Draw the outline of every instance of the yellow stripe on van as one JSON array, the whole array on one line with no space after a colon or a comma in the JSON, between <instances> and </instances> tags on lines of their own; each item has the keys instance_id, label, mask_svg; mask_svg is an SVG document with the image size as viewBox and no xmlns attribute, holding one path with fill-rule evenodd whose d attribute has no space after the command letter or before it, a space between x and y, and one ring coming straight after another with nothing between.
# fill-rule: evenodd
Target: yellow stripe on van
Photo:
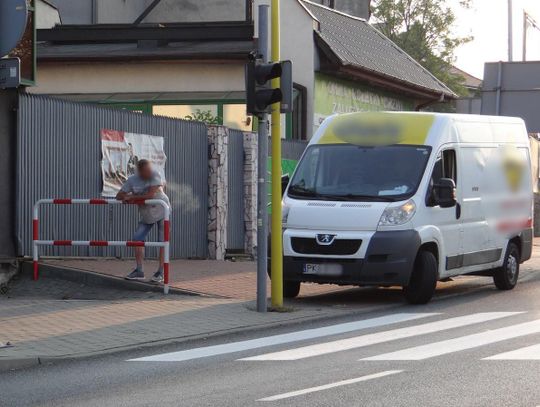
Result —
<instances>
[{"instance_id":1,"label":"yellow stripe on van","mask_svg":"<svg viewBox=\"0 0 540 407\"><path fill-rule=\"evenodd\" d=\"M321 137L317 144L344 144L365 145L369 146L399 144L424 145L435 119L435 115L421 114L408 114L377 112L364 112L336 116L329 124L325 132Z\"/></svg>"}]
</instances>

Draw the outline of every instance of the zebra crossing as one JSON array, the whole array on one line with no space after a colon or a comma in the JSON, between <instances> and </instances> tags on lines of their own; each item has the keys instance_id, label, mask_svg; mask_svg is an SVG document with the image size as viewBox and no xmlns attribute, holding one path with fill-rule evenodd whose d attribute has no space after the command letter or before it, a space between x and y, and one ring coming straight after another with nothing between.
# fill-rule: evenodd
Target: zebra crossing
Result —
<instances>
[{"instance_id":1,"label":"zebra crossing","mask_svg":"<svg viewBox=\"0 0 540 407\"><path fill-rule=\"evenodd\" d=\"M365 363L376 361L419 361L468 350L475 349L510 340L540 333L540 319L535 319L526 312L482 312L453 316L437 313L397 313L369 319L247 340L160 354L129 360L139 362L178 362L257 350L263 353L235 359L240 362L298 361L346 351L357 350L358 362ZM485 357L482 360L540 360L540 343ZM391 352L384 352L367 357L361 357L361 349L372 347L370 353L377 345L389 343L396 349ZM432 340L429 335L447 333L450 339L440 340ZM406 340L412 338L421 341L421 345L411 347L406 345ZM263 349L276 346L288 346L285 350L264 352ZM459 328L468 327L467 334L459 336ZM335 338L346 334L355 336L340 339ZM497 327L489 326L497 321ZM512 317L518 317L518 322Z\"/></svg>"},{"instance_id":2,"label":"zebra crossing","mask_svg":"<svg viewBox=\"0 0 540 407\"><path fill-rule=\"evenodd\" d=\"M349 350L396 340L414 337L415 336L443 331L511 316L520 314L516 312L495 312L491 313L479 313L463 316L445 319L438 321L402 328L370 334L334 341L278 352L241 359L247 361L278 361L297 360L342 351Z\"/></svg>"}]
</instances>

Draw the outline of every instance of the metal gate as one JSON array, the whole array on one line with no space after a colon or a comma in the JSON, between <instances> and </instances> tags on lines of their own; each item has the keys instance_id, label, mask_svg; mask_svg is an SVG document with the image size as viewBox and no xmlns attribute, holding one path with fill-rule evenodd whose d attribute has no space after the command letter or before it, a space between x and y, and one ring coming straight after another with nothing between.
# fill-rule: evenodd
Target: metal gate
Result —
<instances>
[{"instance_id":1,"label":"metal gate","mask_svg":"<svg viewBox=\"0 0 540 407\"><path fill-rule=\"evenodd\" d=\"M171 119L88 104L69 102L53 98L23 94L20 98L18 121L16 198L17 202L16 229L19 255L30 255L32 250L32 207L38 199L51 197L66 198L96 198L100 196L102 184L100 163L101 159L100 129L110 129L164 137L167 160L166 168L167 192L172 202L171 225L171 258L206 258L208 253L207 235L208 207L208 146L207 127L203 123ZM137 221L136 209L118 205L113 207L105 206L92 207L43 208L44 222L41 226L44 234L51 239L96 240L126 240L131 238ZM43 248L43 256L108 256L121 257L134 255L131 249L111 247L75 247L66 249L61 247ZM149 239L157 240L154 230Z\"/></svg>"},{"instance_id":2,"label":"metal gate","mask_svg":"<svg viewBox=\"0 0 540 407\"><path fill-rule=\"evenodd\" d=\"M227 250L235 252L240 252L245 250L244 244L245 240L245 228L244 219L245 215L244 206L244 153L243 140L244 136L242 132L237 130L229 130L228 157L228 206L227 229Z\"/></svg>"}]
</instances>

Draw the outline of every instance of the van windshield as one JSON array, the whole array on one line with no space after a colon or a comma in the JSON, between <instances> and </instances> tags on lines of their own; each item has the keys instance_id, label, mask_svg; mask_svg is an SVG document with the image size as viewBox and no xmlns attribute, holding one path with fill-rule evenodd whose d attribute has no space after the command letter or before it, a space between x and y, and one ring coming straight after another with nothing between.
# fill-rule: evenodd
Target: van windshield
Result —
<instances>
[{"instance_id":1,"label":"van windshield","mask_svg":"<svg viewBox=\"0 0 540 407\"><path fill-rule=\"evenodd\" d=\"M346 144L340 145L314 145L309 147L301 161L288 189L288 196L297 199L337 200L358 201L396 201L406 199L414 195L419 185L431 152L431 147L427 146L395 145L370 147Z\"/></svg>"}]
</instances>

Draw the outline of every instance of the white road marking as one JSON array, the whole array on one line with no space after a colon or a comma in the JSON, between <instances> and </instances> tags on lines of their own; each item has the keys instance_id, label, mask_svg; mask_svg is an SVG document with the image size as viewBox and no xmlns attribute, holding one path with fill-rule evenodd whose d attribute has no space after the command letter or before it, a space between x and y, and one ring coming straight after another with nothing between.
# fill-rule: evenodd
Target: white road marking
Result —
<instances>
[{"instance_id":1,"label":"white road marking","mask_svg":"<svg viewBox=\"0 0 540 407\"><path fill-rule=\"evenodd\" d=\"M482 359L485 360L540 360L540 344L536 344L538 345L534 345L499 354L489 357Z\"/></svg>"},{"instance_id":2,"label":"white road marking","mask_svg":"<svg viewBox=\"0 0 540 407\"><path fill-rule=\"evenodd\" d=\"M242 341L219 345L191 349L183 351L174 352L133 359L127 361L158 362L176 362L208 357L227 354L265 347L318 338L360 330L404 322L432 316L439 315L438 313L398 313L385 316L364 320L347 323L333 325L325 327L299 331L290 333L271 336L250 340Z\"/></svg>"},{"instance_id":3,"label":"white road marking","mask_svg":"<svg viewBox=\"0 0 540 407\"><path fill-rule=\"evenodd\" d=\"M375 361L388 360L422 360L442 355L474 348L502 341L540 332L540 320L533 321L470 335L411 348L363 359L361 360L371 360Z\"/></svg>"},{"instance_id":4,"label":"white road marking","mask_svg":"<svg viewBox=\"0 0 540 407\"><path fill-rule=\"evenodd\" d=\"M286 361L295 360L343 351L396 340L422 335L484 322L509 316L519 314L518 312L490 312L486 313L479 313L463 316L402 328L333 341L277 352L276 352L240 359L244 361Z\"/></svg>"},{"instance_id":5,"label":"white road marking","mask_svg":"<svg viewBox=\"0 0 540 407\"><path fill-rule=\"evenodd\" d=\"M367 381L392 375L403 372L402 370L393 370L391 371L386 371L374 374L351 379L341 381L320 386L305 389L281 394L257 400L263 402L276 401L284 399L291 398L303 395L321 391L343 386L357 383Z\"/></svg>"}]
</instances>

